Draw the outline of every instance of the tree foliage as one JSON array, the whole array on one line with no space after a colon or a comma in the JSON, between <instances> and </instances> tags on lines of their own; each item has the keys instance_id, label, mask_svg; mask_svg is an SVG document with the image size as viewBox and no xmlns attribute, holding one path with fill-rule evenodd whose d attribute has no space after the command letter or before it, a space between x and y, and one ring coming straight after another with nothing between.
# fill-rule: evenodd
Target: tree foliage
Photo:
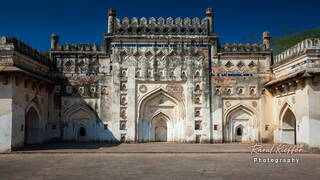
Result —
<instances>
[{"instance_id":1,"label":"tree foliage","mask_svg":"<svg viewBox=\"0 0 320 180\"><path fill-rule=\"evenodd\" d=\"M273 37L272 42L272 47L274 54L275 55L276 55L291 47L304 40L308 38L320 38L320 27L312 29L300 31L300 32L291 33L283 36Z\"/></svg>"},{"instance_id":2,"label":"tree foliage","mask_svg":"<svg viewBox=\"0 0 320 180\"><path fill-rule=\"evenodd\" d=\"M49 56L49 52L47 51L41 52L43 55Z\"/></svg>"}]
</instances>

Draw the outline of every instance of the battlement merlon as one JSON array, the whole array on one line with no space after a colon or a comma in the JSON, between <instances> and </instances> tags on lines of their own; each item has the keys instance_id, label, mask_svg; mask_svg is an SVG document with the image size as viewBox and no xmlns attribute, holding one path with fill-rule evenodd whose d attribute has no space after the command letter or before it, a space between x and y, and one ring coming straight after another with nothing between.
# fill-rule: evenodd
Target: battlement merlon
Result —
<instances>
[{"instance_id":1,"label":"battlement merlon","mask_svg":"<svg viewBox=\"0 0 320 180\"><path fill-rule=\"evenodd\" d=\"M160 17L157 19L153 17L148 19L144 17L139 19L135 17L131 18L125 17L121 20L116 17L116 10L111 8L108 12L108 32L105 36L109 37L111 36L115 37L124 36L132 36L155 35L153 36L161 35L184 36L192 36L196 35L201 36L215 36L213 26L214 22L213 17L213 12L212 8L206 8L205 16L201 21L199 17L191 18L187 17L183 19L179 17L174 19L171 17L166 18Z\"/></svg>"},{"instance_id":2,"label":"battlement merlon","mask_svg":"<svg viewBox=\"0 0 320 180\"><path fill-rule=\"evenodd\" d=\"M271 38L271 34L267 31L266 31L262 33L262 43L257 44L257 43L252 44L252 45L248 43L244 44L240 43L241 44L231 43L230 44L228 43L223 45L219 45L218 49L220 54L262 54L270 54L271 56L272 51L270 43Z\"/></svg>"},{"instance_id":3,"label":"battlement merlon","mask_svg":"<svg viewBox=\"0 0 320 180\"><path fill-rule=\"evenodd\" d=\"M87 43L85 44L79 43L81 44L67 44L69 43L61 44L59 42L59 36L55 34L52 34L51 37L51 48L50 52L53 53L53 52L56 53L91 53L99 54L104 53L104 48L103 44L95 44L97 43L91 44Z\"/></svg>"}]
</instances>

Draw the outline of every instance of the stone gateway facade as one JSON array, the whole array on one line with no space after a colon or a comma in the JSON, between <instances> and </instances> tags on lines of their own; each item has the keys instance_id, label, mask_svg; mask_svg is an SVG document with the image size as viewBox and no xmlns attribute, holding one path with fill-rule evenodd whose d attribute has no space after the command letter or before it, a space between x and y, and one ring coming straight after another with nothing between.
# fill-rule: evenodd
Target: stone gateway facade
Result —
<instances>
[{"instance_id":1,"label":"stone gateway facade","mask_svg":"<svg viewBox=\"0 0 320 180\"><path fill-rule=\"evenodd\" d=\"M212 9L208 8L203 19L195 18L128 18L118 19L115 9L108 9L108 28L102 44L60 44L58 35L51 35L50 57L45 56L34 49L14 38L0 37L0 151L5 152L29 144L35 144L56 139L67 141L142 142L212 143L230 142L251 143L258 142L299 144L311 147L320 147L320 39L308 39L274 57L270 43L271 35L265 31L262 35L263 41L259 44L220 44L218 37L214 30L214 18Z\"/></svg>"}]
</instances>

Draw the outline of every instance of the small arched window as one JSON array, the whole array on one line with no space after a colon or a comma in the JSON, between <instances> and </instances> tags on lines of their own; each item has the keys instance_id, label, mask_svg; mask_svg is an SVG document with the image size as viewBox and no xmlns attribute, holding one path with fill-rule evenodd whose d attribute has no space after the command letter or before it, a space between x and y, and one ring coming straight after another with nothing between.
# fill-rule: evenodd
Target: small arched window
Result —
<instances>
[{"instance_id":1,"label":"small arched window","mask_svg":"<svg viewBox=\"0 0 320 180\"><path fill-rule=\"evenodd\" d=\"M195 88L195 91L200 91L200 85L198 83Z\"/></svg>"},{"instance_id":2,"label":"small arched window","mask_svg":"<svg viewBox=\"0 0 320 180\"><path fill-rule=\"evenodd\" d=\"M80 127L79 132L79 136L86 136L86 131L84 127Z\"/></svg>"},{"instance_id":3,"label":"small arched window","mask_svg":"<svg viewBox=\"0 0 320 180\"><path fill-rule=\"evenodd\" d=\"M238 127L236 131L237 136L242 136L242 128Z\"/></svg>"}]
</instances>

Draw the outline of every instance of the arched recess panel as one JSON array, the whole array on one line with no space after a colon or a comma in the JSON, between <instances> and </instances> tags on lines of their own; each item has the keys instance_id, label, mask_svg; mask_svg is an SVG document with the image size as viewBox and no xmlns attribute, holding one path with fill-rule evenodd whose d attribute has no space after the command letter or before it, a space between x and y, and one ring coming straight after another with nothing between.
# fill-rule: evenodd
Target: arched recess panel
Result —
<instances>
[{"instance_id":1,"label":"arched recess panel","mask_svg":"<svg viewBox=\"0 0 320 180\"><path fill-rule=\"evenodd\" d=\"M64 116L64 135L63 139L66 140L83 141L96 140L97 138L97 131L98 125L95 113L88 107L84 105L76 105L72 107L71 107L65 111Z\"/></svg>"},{"instance_id":2,"label":"arched recess panel","mask_svg":"<svg viewBox=\"0 0 320 180\"><path fill-rule=\"evenodd\" d=\"M281 142L283 143L292 144L296 144L296 119L294 113L290 110L292 109L288 108L283 112L282 121L281 119L282 124L281 135Z\"/></svg>"},{"instance_id":3,"label":"arched recess panel","mask_svg":"<svg viewBox=\"0 0 320 180\"><path fill-rule=\"evenodd\" d=\"M239 106L232 109L232 110L227 113L225 127L225 141L228 142L237 142L248 143L257 141L257 136L256 119L254 112L244 106Z\"/></svg>"},{"instance_id":4,"label":"arched recess panel","mask_svg":"<svg viewBox=\"0 0 320 180\"><path fill-rule=\"evenodd\" d=\"M43 139L42 134L42 130L40 116L38 112L34 107L30 107L26 114L25 123L25 144L36 144L41 143Z\"/></svg>"},{"instance_id":5,"label":"arched recess panel","mask_svg":"<svg viewBox=\"0 0 320 180\"><path fill-rule=\"evenodd\" d=\"M138 130L137 128L138 140L139 142L143 142L156 141L155 135L156 131L158 132L157 138L161 136L157 141L182 141L181 137L185 125L184 116L185 113L184 110L183 102L168 93L164 90L160 89L160 90L145 96L139 104L139 108L138 112L139 116L138 121ZM163 116L163 120L166 122L165 126L157 127L155 126L157 122L159 116Z\"/></svg>"}]
</instances>

